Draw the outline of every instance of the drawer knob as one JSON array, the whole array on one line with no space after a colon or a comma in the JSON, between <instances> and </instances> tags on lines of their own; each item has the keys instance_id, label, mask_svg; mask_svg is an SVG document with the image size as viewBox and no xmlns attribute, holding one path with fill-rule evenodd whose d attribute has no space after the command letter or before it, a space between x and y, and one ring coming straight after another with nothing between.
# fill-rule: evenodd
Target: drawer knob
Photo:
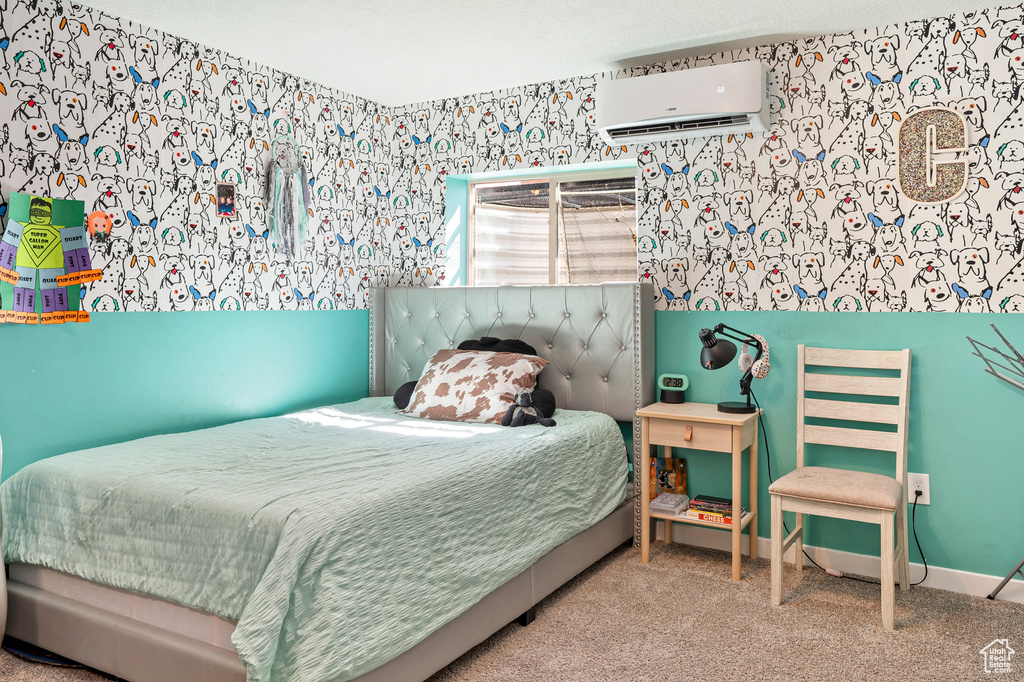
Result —
<instances>
[{"instance_id":1,"label":"drawer knob","mask_svg":"<svg viewBox=\"0 0 1024 682\"><path fill-rule=\"evenodd\" d=\"M693 426L686 426L685 428L684 441L691 441L693 433Z\"/></svg>"}]
</instances>

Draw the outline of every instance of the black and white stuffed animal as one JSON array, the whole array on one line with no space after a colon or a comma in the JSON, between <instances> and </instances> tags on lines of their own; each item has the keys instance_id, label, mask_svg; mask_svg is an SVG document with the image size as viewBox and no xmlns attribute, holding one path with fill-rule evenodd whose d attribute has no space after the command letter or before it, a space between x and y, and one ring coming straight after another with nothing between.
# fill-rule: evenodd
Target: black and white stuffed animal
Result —
<instances>
[{"instance_id":1,"label":"black and white stuffed animal","mask_svg":"<svg viewBox=\"0 0 1024 682\"><path fill-rule=\"evenodd\" d=\"M534 421L546 427L555 426L556 422L552 419L544 416L532 405L532 397L530 391L520 390L517 394L514 404L510 407L501 422L503 426L519 427L531 422L527 421L528 417L532 417Z\"/></svg>"}]
</instances>

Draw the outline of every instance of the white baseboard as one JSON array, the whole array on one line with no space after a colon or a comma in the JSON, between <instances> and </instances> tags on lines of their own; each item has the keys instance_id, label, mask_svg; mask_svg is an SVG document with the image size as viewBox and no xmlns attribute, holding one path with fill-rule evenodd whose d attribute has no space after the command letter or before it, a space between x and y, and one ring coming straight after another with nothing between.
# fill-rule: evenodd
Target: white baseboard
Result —
<instances>
[{"instance_id":1,"label":"white baseboard","mask_svg":"<svg viewBox=\"0 0 1024 682\"><path fill-rule=\"evenodd\" d=\"M929 566L927 579L920 585L975 596L985 597L995 589L1005 576L995 576L934 566ZM878 579L880 575L880 562L878 557L832 549L805 545L804 550L822 567ZM673 529L673 542L726 551L731 551L731 533L685 524L674 524ZM1014 578L998 593L997 600L1024 603L1024 581ZM770 538L760 537L758 541L758 556L764 558L770 557ZM911 582L917 582L925 572L923 564L911 563ZM784 562L793 563L795 548L791 546L784 555ZM664 540L664 523L659 521L656 530L656 538ZM742 537L742 549L745 555L749 550L749 538L745 533ZM805 556L804 566L811 565ZM1008 565L1007 572L1014 567Z\"/></svg>"}]
</instances>

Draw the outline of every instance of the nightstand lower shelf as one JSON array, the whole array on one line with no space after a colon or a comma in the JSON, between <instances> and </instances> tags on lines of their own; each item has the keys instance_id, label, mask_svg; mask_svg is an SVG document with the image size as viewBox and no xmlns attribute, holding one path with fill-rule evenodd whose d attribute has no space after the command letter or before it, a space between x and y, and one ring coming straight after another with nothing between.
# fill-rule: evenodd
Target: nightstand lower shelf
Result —
<instances>
[{"instance_id":1,"label":"nightstand lower shelf","mask_svg":"<svg viewBox=\"0 0 1024 682\"><path fill-rule=\"evenodd\" d=\"M650 518L678 523L682 523L726 530L732 530L732 524L727 524L700 520L684 516L675 516L650 512ZM756 516L756 512L749 511L742 515L739 526L742 531Z\"/></svg>"}]
</instances>

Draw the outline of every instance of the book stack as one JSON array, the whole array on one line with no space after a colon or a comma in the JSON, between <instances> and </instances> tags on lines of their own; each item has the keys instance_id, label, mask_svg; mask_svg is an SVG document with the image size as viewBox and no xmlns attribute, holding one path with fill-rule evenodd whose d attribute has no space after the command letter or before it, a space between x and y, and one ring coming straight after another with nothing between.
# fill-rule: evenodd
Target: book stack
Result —
<instances>
[{"instance_id":1,"label":"book stack","mask_svg":"<svg viewBox=\"0 0 1024 682\"><path fill-rule=\"evenodd\" d=\"M688 497L685 495L670 493L662 493L655 499L650 502L650 512L655 514L671 516L685 516L689 501Z\"/></svg>"},{"instance_id":2,"label":"book stack","mask_svg":"<svg viewBox=\"0 0 1024 682\"><path fill-rule=\"evenodd\" d=\"M686 516L692 519L719 524L726 526L731 526L733 522L732 499L702 495L698 495L690 501ZM746 512L746 508L741 508L741 517Z\"/></svg>"}]
</instances>

